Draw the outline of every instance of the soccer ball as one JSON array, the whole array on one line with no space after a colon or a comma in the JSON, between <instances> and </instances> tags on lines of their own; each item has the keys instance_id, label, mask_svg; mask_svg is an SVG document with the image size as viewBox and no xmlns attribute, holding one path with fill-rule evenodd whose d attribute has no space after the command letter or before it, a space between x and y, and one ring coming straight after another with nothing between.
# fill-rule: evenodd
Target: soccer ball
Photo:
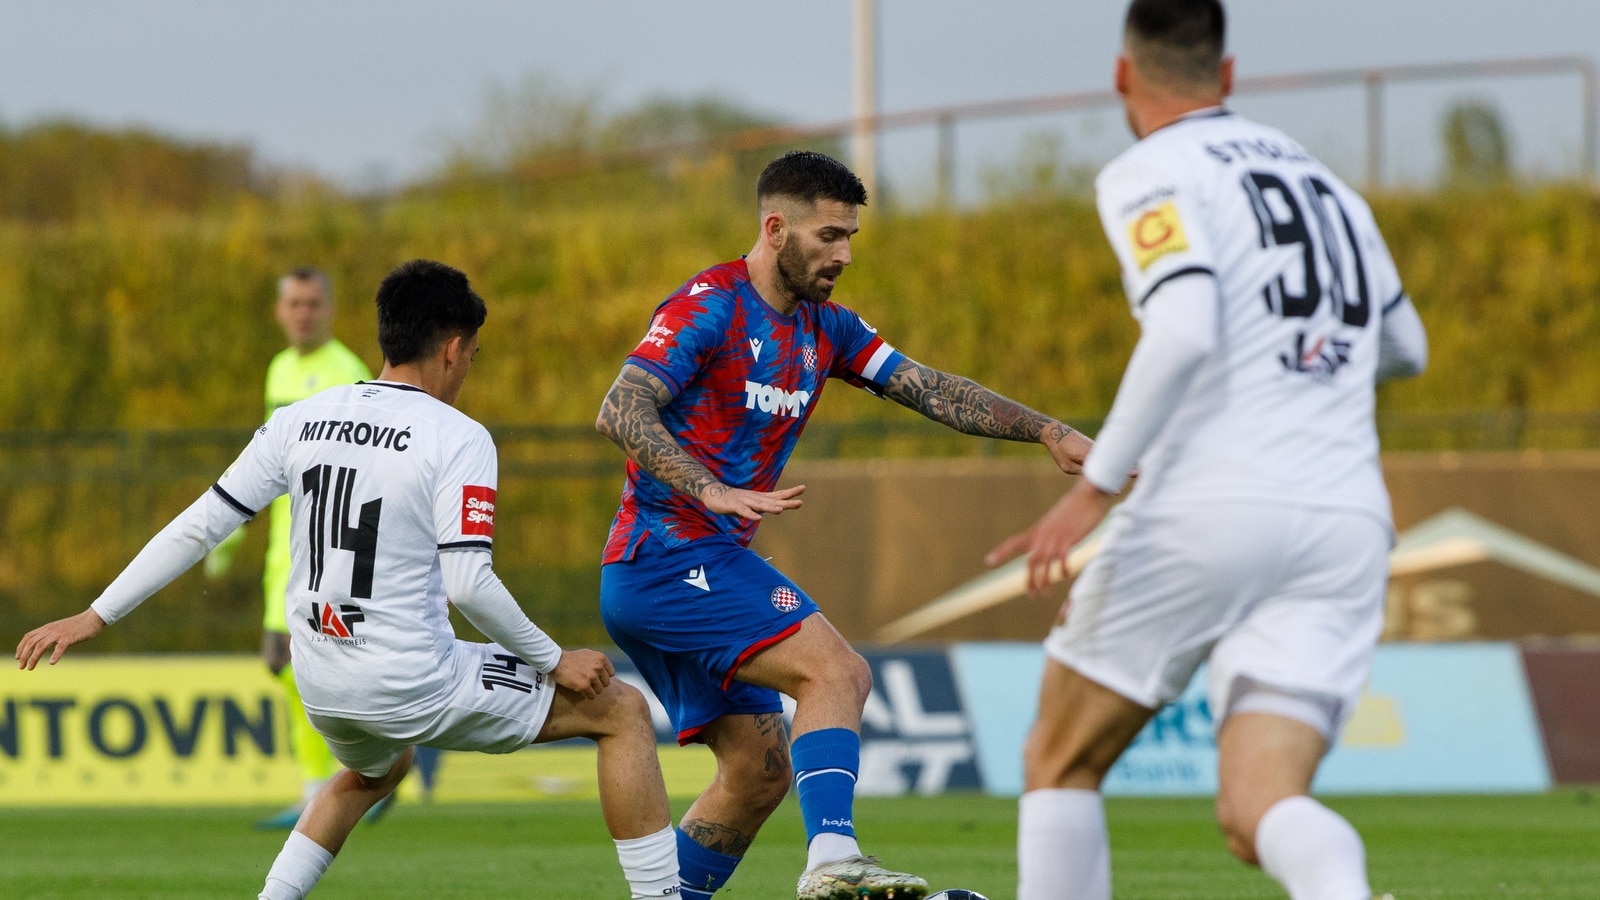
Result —
<instances>
[{"instance_id":1,"label":"soccer ball","mask_svg":"<svg viewBox=\"0 0 1600 900\"><path fill-rule=\"evenodd\" d=\"M975 891L964 889L947 889L928 896L925 900L989 900L985 896Z\"/></svg>"}]
</instances>

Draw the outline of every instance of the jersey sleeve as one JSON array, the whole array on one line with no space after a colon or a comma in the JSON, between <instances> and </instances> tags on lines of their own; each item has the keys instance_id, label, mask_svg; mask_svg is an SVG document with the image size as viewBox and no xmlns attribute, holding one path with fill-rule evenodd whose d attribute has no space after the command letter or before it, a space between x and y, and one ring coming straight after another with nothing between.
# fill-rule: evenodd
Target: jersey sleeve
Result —
<instances>
[{"instance_id":1,"label":"jersey sleeve","mask_svg":"<svg viewBox=\"0 0 1600 900\"><path fill-rule=\"evenodd\" d=\"M719 288L697 296L682 294L672 297L658 307L646 335L628 357L626 361L644 369L662 380L675 397L708 362L726 337L733 300Z\"/></svg>"},{"instance_id":2,"label":"jersey sleeve","mask_svg":"<svg viewBox=\"0 0 1600 900\"><path fill-rule=\"evenodd\" d=\"M1428 342L1425 327L1402 285L1397 267L1377 227L1374 223L1366 232L1370 239L1364 251L1371 263L1374 294L1381 302L1379 313L1379 356L1375 377L1378 382L1418 376L1426 369L1428 359Z\"/></svg>"},{"instance_id":3,"label":"jersey sleeve","mask_svg":"<svg viewBox=\"0 0 1600 900\"><path fill-rule=\"evenodd\" d=\"M494 536L498 465L496 449L487 431L477 425L464 439L446 446L436 486L435 509L437 545L440 550L491 549Z\"/></svg>"},{"instance_id":4,"label":"jersey sleeve","mask_svg":"<svg viewBox=\"0 0 1600 900\"><path fill-rule=\"evenodd\" d=\"M258 428L250 443L212 487L212 491L248 519L289 490L285 465L285 455L293 423L284 409L273 413L265 424Z\"/></svg>"},{"instance_id":5,"label":"jersey sleeve","mask_svg":"<svg viewBox=\"0 0 1600 900\"><path fill-rule=\"evenodd\" d=\"M905 357L878 335L877 330L863 320L855 311L829 302L823 309L822 326L837 351L828 375L881 396L888 380Z\"/></svg>"},{"instance_id":6,"label":"jersey sleeve","mask_svg":"<svg viewBox=\"0 0 1600 900\"><path fill-rule=\"evenodd\" d=\"M1138 161L1123 159L1108 166L1096 181L1097 206L1104 230L1119 260L1127 297L1137 317L1145 301L1168 280L1193 275L1217 276L1213 250L1202 224L1201 207L1192 185Z\"/></svg>"}]
</instances>

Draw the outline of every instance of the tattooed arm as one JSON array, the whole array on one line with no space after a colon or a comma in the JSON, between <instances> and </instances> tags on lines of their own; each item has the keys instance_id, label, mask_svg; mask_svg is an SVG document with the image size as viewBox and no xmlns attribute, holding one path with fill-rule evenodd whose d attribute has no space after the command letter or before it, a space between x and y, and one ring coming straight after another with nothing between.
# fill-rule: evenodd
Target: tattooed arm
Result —
<instances>
[{"instance_id":1,"label":"tattooed arm","mask_svg":"<svg viewBox=\"0 0 1600 900\"><path fill-rule=\"evenodd\" d=\"M759 520L766 513L776 514L803 505L798 497L805 490L803 485L768 493L734 488L720 482L705 465L683 448L661 422L659 410L673 399L672 393L661 379L637 366L626 363L603 401L596 424L597 431L611 440L651 476L681 492L698 499L712 512Z\"/></svg>"},{"instance_id":2,"label":"tattooed arm","mask_svg":"<svg viewBox=\"0 0 1600 900\"><path fill-rule=\"evenodd\" d=\"M1080 433L1056 420L1009 399L969 379L930 368L907 358L896 369L885 386L885 396L910 409L965 434L1025 442L1038 442L1044 444L1063 471L1069 474L1078 474L1092 443Z\"/></svg>"}]
</instances>

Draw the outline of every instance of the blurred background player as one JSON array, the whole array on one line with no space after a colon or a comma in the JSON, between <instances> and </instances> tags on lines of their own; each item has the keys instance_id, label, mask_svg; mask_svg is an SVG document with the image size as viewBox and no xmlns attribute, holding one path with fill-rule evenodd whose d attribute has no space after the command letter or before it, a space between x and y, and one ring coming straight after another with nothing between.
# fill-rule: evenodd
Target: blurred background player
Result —
<instances>
[{"instance_id":1,"label":"blurred background player","mask_svg":"<svg viewBox=\"0 0 1600 900\"><path fill-rule=\"evenodd\" d=\"M47 652L53 666L73 644L92 638L187 570L264 505L289 493L297 495L289 601L296 644L296 679L315 726L345 765L317 792L267 874L260 900L298 900L312 891L361 817L394 790L407 773L415 745L496 753L512 752L533 743L585 737L596 742L601 810L635 900L677 894L676 845L647 704L639 690L616 680L608 657L593 650L565 651L528 619L492 568L498 464L496 447L485 427L453 408L477 352L486 307L464 274L440 263L415 259L392 270L377 290L378 328L386 366L376 382L334 388L276 411L217 483L152 539L86 611L29 631L15 652L21 667L31 671ZM448 618L447 598L494 643L456 641Z\"/></svg>"},{"instance_id":2,"label":"blurred background player","mask_svg":"<svg viewBox=\"0 0 1600 900\"><path fill-rule=\"evenodd\" d=\"M681 742L703 741L717 757L717 776L684 816L677 835L685 898L708 898L727 880L794 778L808 839L808 861L797 890L800 898L924 896L924 879L886 869L860 854L851 812L860 755L859 722L872 682L869 666L841 637L802 589L747 547L762 516L800 507L804 485L775 490L784 466L829 377L842 379L967 434L1044 444L1063 471L1077 472L1090 443L1070 428L970 381L925 367L897 352L854 312L828 300L846 265L866 189L844 165L822 154L794 151L768 164L757 182L760 235L748 256L696 274L656 309L648 334L629 356L600 411L597 428L627 453L627 485L603 555L601 606L605 626L663 702ZM782 718L779 692L796 699L792 753Z\"/></svg>"},{"instance_id":3,"label":"blurred background player","mask_svg":"<svg viewBox=\"0 0 1600 900\"><path fill-rule=\"evenodd\" d=\"M275 314L289 346L274 357L267 371L265 391L266 416L328 388L369 379L372 374L358 356L331 335L335 309L330 283L325 273L313 267L297 267L279 279ZM264 598L262 653L265 664L284 689L287 703L291 750L302 778L302 797L281 812L256 823L263 829L292 829L306 803L339 766L321 736L311 727L295 686L284 600L290 571L290 501L286 494L271 504L263 580ZM206 558L206 573L214 578L226 571L244 532L242 527Z\"/></svg>"},{"instance_id":4,"label":"blurred background player","mask_svg":"<svg viewBox=\"0 0 1600 900\"><path fill-rule=\"evenodd\" d=\"M1232 85L1232 58L1224 58L1224 12L1217 0L1133 0L1114 77L1137 143L1099 173L1097 206L1142 332L1082 478L1033 528L996 548L990 564L1027 550L1030 588L1042 592L1073 546L1102 520L1137 462L1140 483L1112 515L1100 551L1074 584L1063 622L1050 633L1037 718L1024 748L1025 785L1019 813L1019 900L1104 900L1111 896L1110 858L1099 786L1156 709L1180 696L1201 663L1209 661L1209 703L1218 724L1219 788L1216 812L1232 853L1283 883L1293 900L1367 900L1364 843L1348 821L1308 796L1314 773L1357 703L1381 628L1393 532L1373 413L1375 381L1418 374L1426 362L1427 338L1365 201L1285 134L1234 115L1221 105Z\"/></svg>"}]
</instances>

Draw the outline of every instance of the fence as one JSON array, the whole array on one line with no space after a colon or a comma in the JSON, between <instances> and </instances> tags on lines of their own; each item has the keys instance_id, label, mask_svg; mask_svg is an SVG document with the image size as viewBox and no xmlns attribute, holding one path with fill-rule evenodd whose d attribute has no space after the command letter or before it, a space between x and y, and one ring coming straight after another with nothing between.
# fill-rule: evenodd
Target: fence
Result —
<instances>
[{"instance_id":1,"label":"fence","mask_svg":"<svg viewBox=\"0 0 1600 900\"><path fill-rule=\"evenodd\" d=\"M937 193L942 202L954 196L957 126L966 123L1041 114L1117 108L1121 100L1113 90L1094 90L916 109L807 125L752 128L713 140L669 143L604 154L583 153L551 157L521 171L534 177L559 177L583 170L664 163L677 158L717 152L745 151L818 140L843 140L859 134L873 135L872 148L883 133L931 127L937 130ZM1391 85L1477 78L1506 79L1570 74L1580 79L1581 176L1592 181L1600 171L1600 72L1591 58L1579 56L1544 56L1506 59L1329 70L1238 78L1233 86L1235 97L1349 86L1363 88L1365 185L1369 189L1383 187L1385 93Z\"/></svg>"},{"instance_id":2,"label":"fence","mask_svg":"<svg viewBox=\"0 0 1600 900\"><path fill-rule=\"evenodd\" d=\"M249 438L249 430L206 430L0 433L0 516L8 538L0 550L0 636L16 635L44 620L83 608L163 523L206 489ZM622 479L620 454L588 426L507 426L494 429L501 461L496 569L534 617L566 641L606 642L595 614L599 549L616 506ZM232 572L212 581L194 571L96 643L106 650L248 650L256 643L264 528L252 528ZM1389 450L1457 451L1600 448L1600 411L1565 413L1501 410L1465 413L1387 413L1380 416L1380 432ZM1027 446L967 438L920 419L888 423L813 423L799 449L802 458L1010 455L1032 452ZM1093 434L1100 421L1082 418L1072 423Z\"/></svg>"}]
</instances>

